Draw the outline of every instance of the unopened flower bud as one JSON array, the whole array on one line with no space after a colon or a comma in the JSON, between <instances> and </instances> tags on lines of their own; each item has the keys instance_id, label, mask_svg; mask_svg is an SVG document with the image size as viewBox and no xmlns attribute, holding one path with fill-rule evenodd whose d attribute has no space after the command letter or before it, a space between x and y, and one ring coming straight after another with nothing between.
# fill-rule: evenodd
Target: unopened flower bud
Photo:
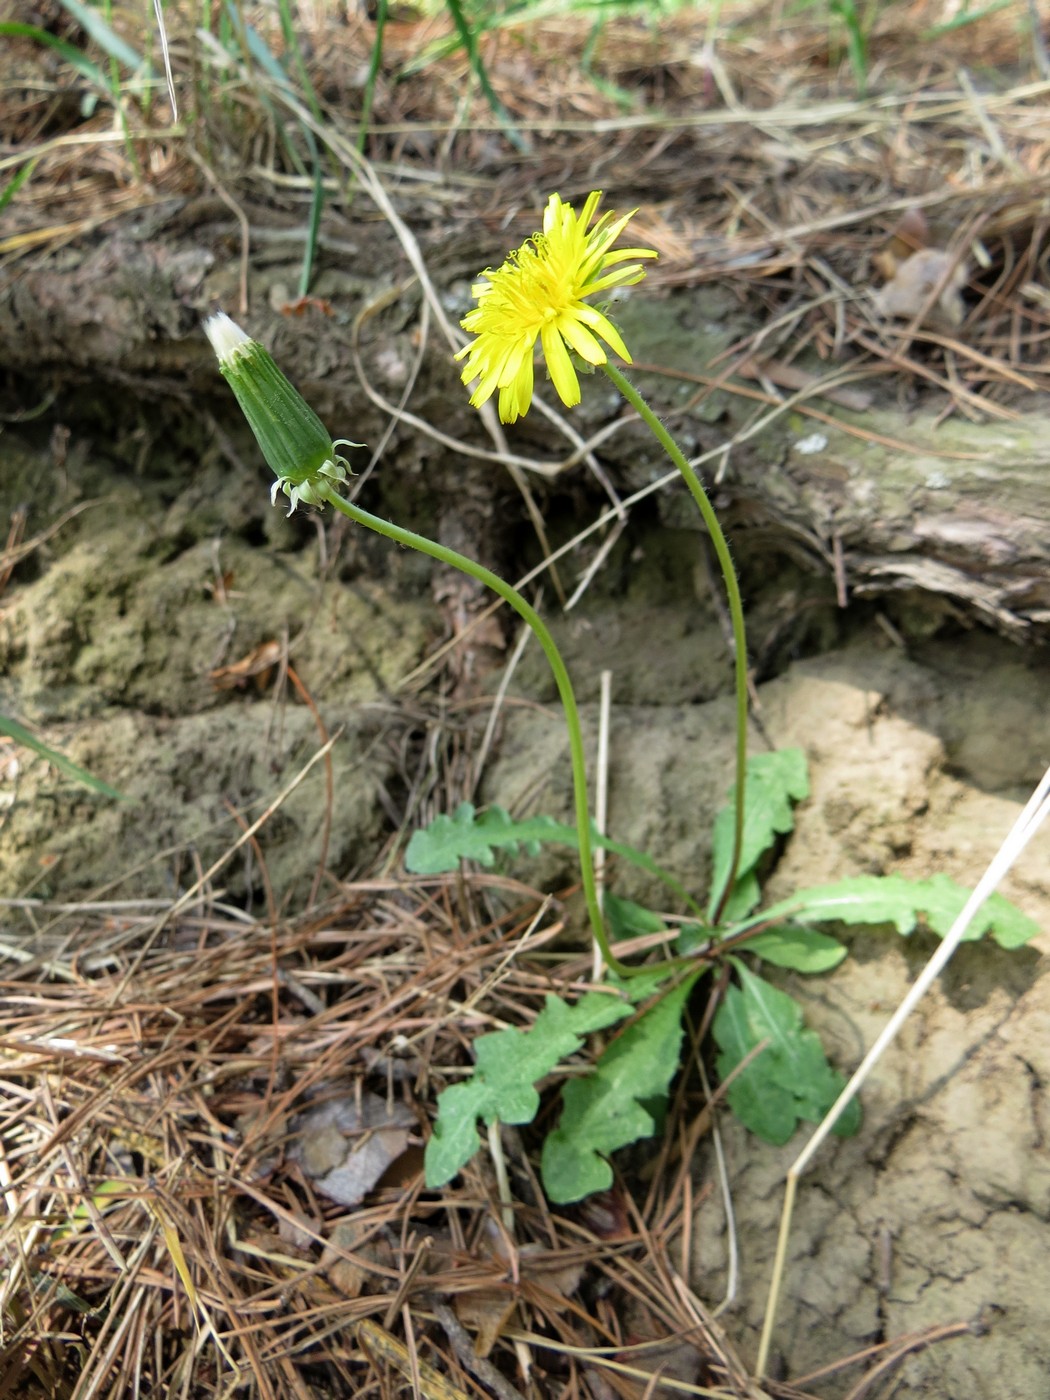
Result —
<instances>
[{"instance_id":1,"label":"unopened flower bud","mask_svg":"<svg viewBox=\"0 0 1050 1400\"><path fill-rule=\"evenodd\" d=\"M273 504L281 490L290 498L290 515L300 501L323 507L325 486L347 481L347 462L335 451L338 445L356 446L344 440L333 441L319 418L278 368L271 355L223 312L217 312L205 320L203 328L218 358L220 371L229 383L267 461L277 477L270 496Z\"/></svg>"}]
</instances>

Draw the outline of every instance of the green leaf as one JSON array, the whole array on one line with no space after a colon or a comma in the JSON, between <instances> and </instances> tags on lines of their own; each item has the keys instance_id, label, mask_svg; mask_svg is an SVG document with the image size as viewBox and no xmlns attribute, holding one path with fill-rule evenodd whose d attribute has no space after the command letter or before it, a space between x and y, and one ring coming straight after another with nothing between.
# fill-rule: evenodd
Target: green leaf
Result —
<instances>
[{"instance_id":1,"label":"green leaf","mask_svg":"<svg viewBox=\"0 0 1050 1400\"><path fill-rule=\"evenodd\" d=\"M798 924L784 924L777 928L765 930L748 939L742 948L779 967L792 969L804 973L815 973L829 971L838 965L847 954L847 949L841 942L817 930Z\"/></svg>"},{"instance_id":2,"label":"green leaf","mask_svg":"<svg viewBox=\"0 0 1050 1400\"><path fill-rule=\"evenodd\" d=\"M691 974L628 1027L604 1052L591 1075L569 1081L563 1090L563 1111L558 1128L544 1140L541 1173L548 1198L557 1205L573 1202L610 1186L614 1175L607 1159L617 1149L656 1132L655 1109L666 1101L668 1086L678 1067L682 1035L681 1019L686 1000L700 972Z\"/></svg>"},{"instance_id":3,"label":"green leaf","mask_svg":"<svg viewBox=\"0 0 1050 1400\"><path fill-rule=\"evenodd\" d=\"M659 915L634 902L619 897L607 890L603 896L602 905L611 939L618 941L666 931L666 925Z\"/></svg>"},{"instance_id":4,"label":"green leaf","mask_svg":"<svg viewBox=\"0 0 1050 1400\"><path fill-rule=\"evenodd\" d=\"M800 1119L819 1123L838 1096L847 1081L829 1065L817 1034L804 1026L802 1008L789 995L760 978L738 963L741 986L730 985L713 1023L713 1034L720 1051L716 1069L724 1081L763 1040L770 1043L733 1079L726 1094L731 1108L744 1125L765 1141L781 1146L791 1138ZM860 1106L854 1101L839 1120L834 1131L844 1137L857 1131L860 1121Z\"/></svg>"},{"instance_id":5,"label":"green leaf","mask_svg":"<svg viewBox=\"0 0 1050 1400\"><path fill-rule=\"evenodd\" d=\"M1023 946L1041 931L1041 926L1033 919L1026 915L1011 902L998 893L993 893L979 911L965 938L969 941L980 937L990 929L993 940L1001 947L1008 950Z\"/></svg>"},{"instance_id":6,"label":"green leaf","mask_svg":"<svg viewBox=\"0 0 1050 1400\"><path fill-rule=\"evenodd\" d=\"M910 880L900 876L857 876L832 884L803 890L763 912L763 920L790 917L812 922L837 921L849 924L893 924L901 935L910 935L921 922L942 937L947 934L969 896L969 892L942 873L924 880ZM965 941L976 941L991 929L994 940L1005 949L1020 947L1040 931L1040 926L999 894L993 894L980 909L965 934Z\"/></svg>"},{"instance_id":7,"label":"green leaf","mask_svg":"<svg viewBox=\"0 0 1050 1400\"><path fill-rule=\"evenodd\" d=\"M742 883L777 837L791 831L794 825L793 804L808 796L809 789L805 756L800 749L790 748L752 756L748 759L745 792L745 814L740 861L736 874L736 884ZM730 805L718 811L712 830L712 895L709 904L709 915L713 916L728 880L733 848L735 815L732 789ZM734 900L734 918L741 918L746 911L739 908L757 889L753 881L746 891L746 900Z\"/></svg>"},{"instance_id":8,"label":"green leaf","mask_svg":"<svg viewBox=\"0 0 1050 1400\"><path fill-rule=\"evenodd\" d=\"M494 805L478 816L472 803L462 802L452 816L441 814L426 827L416 831L410 839L405 856L406 869L413 874L438 874L457 870L460 859L472 859L489 868L495 861L494 848L505 847L515 852L523 845L529 855L536 855L543 841L562 841L576 846L576 831L544 815L522 821L514 821L502 807Z\"/></svg>"},{"instance_id":9,"label":"green leaf","mask_svg":"<svg viewBox=\"0 0 1050 1400\"><path fill-rule=\"evenodd\" d=\"M592 991L571 1006L551 993L529 1031L513 1029L483 1035L475 1041L476 1064L472 1077L443 1091L438 1097L436 1122L424 1152L425 1177L428 1188L444 1186L467 1163L481 1145L476 1126L479 1117L491 1125L498 1120L513 1124L530 1123L539 1107L539 1095L535 1087L562 1060L580 1049L585 1035L612 1024L630 1014L630 1006L617 996Z\"/></svg>"},{"instance_id":10,"label":"green leaf","mask_svg":"<svg viewBox=\"0 0 1050 1400\"><path fill-rule=\"evenodd\" d=\"M709 926L695 923L688 923L681 926L674 947L675 953L680 956L687 956L712 940L712 931Z\"/></svg>"},{"instance_id":11,"label":"green leaf","mask_svg":"<svg viewBox=\"0 0 1050 1400\"><path fill-rule=\"evenodd\" d=\"M428 826L413 833L405 853L405 866L409 873L427 875L447 873L457 870L460 859L472 859L489 868L495 863L494 848L504 847L516 853L520 846L534 857L543 842L554 842L580 848L576 828L543 815L516 821L501 807L493 805L479 815L472 804L465 802L459 805L453 815L439 815ZM645 870L664 883L683 903L697 914L701 912L696 902L677 880L643 852L605 837L592 828L591 839L593 843Z\"/></svg>"},{"instance_id":12,"label":"green leaf","mask_svg":"<svg viewBox=\"0 0 1050 1400\"><path fill-rule=\"evenodd\" d=\"M606 984L615 988L633 1006L637 1006L655 996L661 986L681 970L675 963L666 962L633 969L631 975L622 978L610 970L606 976Z\"/></svg>"},{"instance_id":13,"label":"green leaf","mask_svg":"<svg viewBox=\"0 0 1050 1400\"><path fill-rule=\"evenodd\" d=\"M0 734L6 735L43 757L71 779L105 796L122 801L129 800L119 792L40 740L23 726L8 717L0 715Z\"/></svg>"},{"instance_id":14,"label":"green leaf","mask_svg":"<svg viewBox=\"0 0 1050 1400\"><path fill-rule=\"evenodd\" d=\"M722 913L721 920L724 925L744 919L759 905L761 897L761 888L755 870L748 870L735 880L733 887Z\"/></svg>"}]
</instances>

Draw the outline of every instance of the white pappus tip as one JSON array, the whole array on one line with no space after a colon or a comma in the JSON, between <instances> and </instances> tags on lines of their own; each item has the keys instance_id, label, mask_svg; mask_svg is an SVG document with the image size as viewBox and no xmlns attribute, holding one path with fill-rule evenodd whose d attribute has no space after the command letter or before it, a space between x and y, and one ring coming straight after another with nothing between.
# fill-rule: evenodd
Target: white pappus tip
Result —
<instances>
[{"instance_id":1,"label":"white pappus tip","mask_svg":"<svg viewBox=\"0 0 1050 1400\"><path fill-rule=\"evenodd\" d=\"M239 347L249 343L251 338L225 312L217 311L210 316L203 322L203 328L221 364L229 363Z\"/></svg>"}]
</instances>

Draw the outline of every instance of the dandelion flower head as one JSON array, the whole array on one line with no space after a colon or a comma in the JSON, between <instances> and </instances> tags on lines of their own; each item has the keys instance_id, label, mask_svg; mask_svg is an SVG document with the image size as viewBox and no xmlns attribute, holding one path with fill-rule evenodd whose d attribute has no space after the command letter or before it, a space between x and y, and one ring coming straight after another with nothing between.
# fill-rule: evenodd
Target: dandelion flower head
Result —
<instances>
[{"instance_id":1,"label":"dandelion flower head","mask_svg":"<svg viewBox=\"0 0 1050 1400\"><path fill-rule=\"evenodd\" d=\"M479 380L469 403L478 408L498 390L499 419L510 424L527 412L533 396L535 347L538 339L550 377L562 403L571 408L580 402L580 385L570 350L592 367L607 362L607 347L628 364L631 356L610 319L586 299L614 287L635 284L646 274L638 259L656 258L655 251L642 248L612 248L635 211L619 217L605 212L591 227L602 193L593 192L579 214L557 194L551 195L544 213L542 231L533 235L496 270L485 270L471 290L477 303L460 324L476 338L456 356L467 359L461 375L464 383Z\"/></svg>"}]
</instances>

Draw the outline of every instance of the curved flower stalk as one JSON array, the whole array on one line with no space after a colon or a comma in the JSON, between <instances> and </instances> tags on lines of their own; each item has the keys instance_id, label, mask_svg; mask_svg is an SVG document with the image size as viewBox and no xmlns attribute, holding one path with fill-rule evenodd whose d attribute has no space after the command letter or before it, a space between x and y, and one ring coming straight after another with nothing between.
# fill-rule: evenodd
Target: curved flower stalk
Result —
<instances>
[{"instance_id":1,"label":"curved flower stalk","mask_svg":"<svg viewBox=\"0 0 1050 1400\"><path fill-rule=\"evenodd\" d=\"M220 371L229 383L267 461L277 477L270 492L273 504L282 490L290 499L290 516L300 501L320 507L326 498L323 488L347 481L348 465L335 447L360 445L341 439L334 442L315 413L279 369L270 354L227 315L220 311L209 317L202 326L218 358Z\"/></svg>"},{"instance_id":2,"label":"curved flower stalk","mask_svg":"<svg viewBox=\"0 0 1050 1400\"><path fill-rule=\"evenodd\" d=\"M486 270L472 288L477 305L461 321L462 327L476 338L456 356L467 360L461 376L465 384L478 380L469 402L479 408L498 388L500 421L512 423L527 412L533 397L535 348L538 339L553 385L567 408L580 403L580 384L570 351L576 353L588 366L601 367L644 421L685 480L711 537L726 588L734 637L737 732L734 849L725 889L720 892L715 918L717 923L734 884L743 842L748 702L746 637L739 586L725 536L701 482L664 426L623 374L610 363L605 345L628 365L632 360L619 333L605 314L586 299L613 287L639 283L646 274L639 260L658 256L648 248L612 248L635 211L619 217L605 212L590 228L601 199L601 192L590 193L579 215L555 193L549 197L541 229L510 255L497 271Z\"/></svg>"},{"instance_id":3,"label":"curved flower stalk","mask_svg":"<svg viewBox=\"0 0 1050 1400\"><path fill-rule=\"evenodd\" d=\"M292 511L300 500L319 507L328 503L355 522L466 573L494 591L511 606L535 634L549 662L562 701L569 737L583 886L594 937L608 967L627 976L631 970L617 960L608 943L595 880L584 750L577 703L567 668L548 628L533 608L513 586L483 566L456 551L367 512L339 495L337 487L346 480L346 464L334 450L343 440L333 442L320 420L279 370L269 354L223 313L216 313L203 326L219 359L220 369L229 382L267 460L277 476L271 496L273 502L281 489L290 497Z\"/></svg>"},{"instance_id":4,"label":"curved flower stalk","mask_svg":"<svg viewBox=\"0 0 1050 1400\"><path fill-rule=\"evenodd\" d=\"M539 340L553 385L568 408L580 403L580 384L569 350L593 367L607 363L605 344L627 364L631 356L612 322L586 299L611 288L638 283L645 275L639 260L656 258L656 251L643 248L613 249L613 245L635 212L617 218L606 212L590 227L602 195L594 191L578 214L556 194L551 195L544 213L542 231L534 234L497 269L484 271L471 290L478 304L460 323L477 338L456 356L467 360L461 375L464 383L479 380L469 402L478 408L499 390L498 411L502 422L511 423L527 412L533 398L535 346Z\"/></svg>"}]
</instances>

